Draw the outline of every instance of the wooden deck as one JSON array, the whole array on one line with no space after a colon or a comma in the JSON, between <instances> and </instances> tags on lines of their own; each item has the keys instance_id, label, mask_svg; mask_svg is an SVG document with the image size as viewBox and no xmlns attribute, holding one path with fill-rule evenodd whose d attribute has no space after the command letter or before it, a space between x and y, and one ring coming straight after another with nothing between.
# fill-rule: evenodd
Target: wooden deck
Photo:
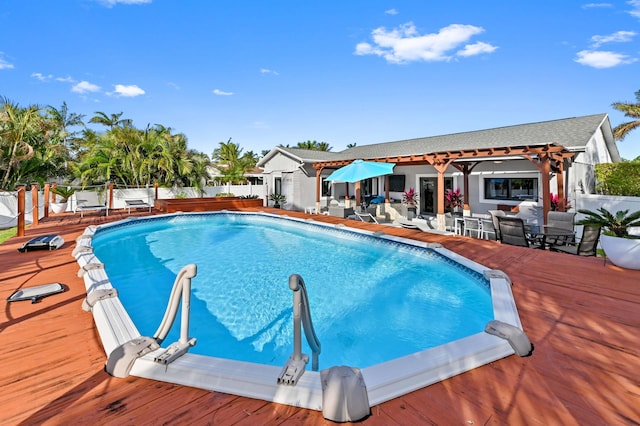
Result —
<instances>
[{"instance_id":1,"label":"wooden deck","mask_svg":"<svg viewBox=\"0 0 640 426\"><path fill-rule=\"evenodd\" d=\"M583 258L462 237L441 236L406 229L348 221L351 226L380 229L389 234L441 243L446 247L491 268L504 270L513 280L513 290L524 329L536 347L532 357L521 358L514 355L371 408L371 415L361 423L376 425L406 425L429 424L454 425L615 425L640 424L640 271L623 270L596 258ZM126 211L111 211L108 218L94 214L54 216L27 230L26 237L14 237L0 246L0 296L4 300L18 288L59 281L69 286L69 291L43 299L40 303L6 302L0 319L0 424L13 425L110 424L329 425L320 412L138 378L116 379L102 371L106 357L90 314L81 310L84 288L71 254L75 239L87 225L125 218ZM16 249L33 236L55 233L62 235L67 243L60 250L20 253ZM346 220L325 216L313 216L317 220L339 223ZM131 216L143 216L146 212L132 212ZM292 216L303 213L286 212Z\"/></svg>"}]
</instances>

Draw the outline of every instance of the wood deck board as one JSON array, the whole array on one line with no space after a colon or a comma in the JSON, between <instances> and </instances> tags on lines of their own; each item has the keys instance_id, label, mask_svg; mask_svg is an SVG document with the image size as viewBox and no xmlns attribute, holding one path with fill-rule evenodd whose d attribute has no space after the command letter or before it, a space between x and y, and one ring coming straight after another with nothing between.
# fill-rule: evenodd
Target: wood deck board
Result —
<instances>
[{"instance_id":1,"label":"wood deck board","mask_svg":"<svg viewBox=\"0 0 640 426\"><path fill-rule=\"evenodd\" d=\"M640 271L624 270L595 258L586 259L547 251L504 246L497 243L456 236L442 236L408 229L374 225L324 216L311 216L296 212L276 211L293 217L310 218L335 224L348 223L360 228L427 242L438 242L447 248L488 267L505 271L514 283L512 288L524 328L535 346L534 354L528 358L509 357L373 407L371 414L363 423L374 425L417 424L640 424L640 363L638 331L640 327ZM6 298L18 288L59 281L69 286L69 291L43 299L40 303L20 302L6 303L0 317L0 359L3 367L0 382L0 424L202 424L329 425L320 412L133 377L118 380L103 372L105 356L91 316L79 308L85 293L83 283L76 275L77 265L70 255L76 237L87 226L131 216L145 216L146 212L111 211L108 218L98 214L53 216L28 229L25 237L15 237L0 246L0 297ZM67 243L59 251L18 253L16 249L33 236L49 233L61 234Z\"/></svg>"}]
</instances>

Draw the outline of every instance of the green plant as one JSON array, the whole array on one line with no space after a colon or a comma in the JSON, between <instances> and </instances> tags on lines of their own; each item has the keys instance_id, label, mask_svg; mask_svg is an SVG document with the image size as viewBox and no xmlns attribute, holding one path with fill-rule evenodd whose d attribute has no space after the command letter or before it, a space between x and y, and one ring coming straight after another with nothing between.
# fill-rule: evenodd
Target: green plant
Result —
<instances>
[{"instance_id":1,"label":"green plant","mask_svg":"<svg viewBox=\"0 0 640 426\"><path fill-rule=\"evenodd\" d=\"M274 202L274 205L279 206L285 204L286 204L286 199L285 195L276 193L272 193L269 195L269 199Z\"/></svg>"},{"instance_id":2,"label":"green plant","mask_svg":"<svg viewBox=\"0 0 640 426\"><path fill-rule=\"evenodd\" d=\"M215 194L215 197L234 197L234 194L229 192L230 193L224 192L219 193Z\"/></svg>"},{"instance_id":3,"label":"green plant","mask_svg":"<svg viewBox=\"0 0 640 426\"><path fill-rule=\"evenodd\" d=\"M243 199L258 199L259 197L259 196L255 194L252 194L248 195L242 195L238 198Z\"/></svg>"},{"instance_id":4,"label":"green plant","mask_svg":"<svg viewBox=\"0 0 640 426\"><path fill-rule=\"evenodd\" d=\"M640 226L640 210L633 213L629 214L629 209L618 211L614 214L601 207L594 211L583 209L578 210L578 212L588 216L577 223L583 225L601 226L604 234L624 238L637 238L639 237L629 236L628 229L630 227Z\"/></svg>"},{"instance_id":5,"label":"green plant","mask_svg":"<svg viewBox=\"0 0 640 426\"><path fill-rule=\"evenodd\" d=\"M177 199L186 199L187 197L187 196L186 192L182 191L177 194L176 194L174 198Z\"/></svg>"},{"instance_id":6,"label":"green plant","mask_svg":"<svg viewBox=\"0 0 640 426\"><path fill-rule=\"evenodd\" d=\"M57 195L60 196L60 200L57 202L63 203L67 202L68 198L70 198L76 191L74 188L61 186L57 186L51 189L52 193Z\"/></svg>"}]
</instances>

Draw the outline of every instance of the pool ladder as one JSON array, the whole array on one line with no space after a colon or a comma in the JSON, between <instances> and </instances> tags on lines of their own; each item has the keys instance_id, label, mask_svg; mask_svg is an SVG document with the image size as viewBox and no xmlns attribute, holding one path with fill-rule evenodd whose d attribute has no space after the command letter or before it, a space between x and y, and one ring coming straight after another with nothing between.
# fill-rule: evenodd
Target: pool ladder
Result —
<instances>
[{"instance_id":1,"label":"pool ladder","mask_svg":"<svg viewBox=\"0 0 640 426\"><path fill-rule=\"evenodd\" d=\"M197 275L197 266L193 264L188 264L181 269L175 280L164 316L156 332L153 337L139 336L116 347L109 355L104 369L113 376L123 378L128 376L136 360L149 353L158 350L163 341L167 336L175 320L182 300L180 336L178 341L170 345L160 353L154 356L153 362L167 365L187 352L189 348L196 344L196 338L188 338L191 289L191 279Z\"/></svg>"},{"instance_id":2,"label":"pool ladder","mask_svg":"<svg viewBox=\"0 0 640 426\"><path fill-rule=\"evenodd\" d=\"M294 334L294 351L286 363L277 380L279 384L295 385L304 372L309 359L308 355L302 353L302 344L301 329L303 326L307 341L312 351L312 367L313 371L318 371L318 357L321 351L321 345L313 326L306 287L303 278L297 274L292 274L289 278L289 286L293 293L293 312Z\"/></svg>"}]
</instances>

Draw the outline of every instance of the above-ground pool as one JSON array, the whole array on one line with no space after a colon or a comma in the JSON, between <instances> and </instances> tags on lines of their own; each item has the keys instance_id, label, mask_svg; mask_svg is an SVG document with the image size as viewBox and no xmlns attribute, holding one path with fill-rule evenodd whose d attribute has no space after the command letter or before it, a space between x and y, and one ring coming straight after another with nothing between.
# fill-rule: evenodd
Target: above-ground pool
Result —
<instances>
[{"instance_id":1,"label":"above-ground pool","mask_svg":"<svg viewBox=\"0 0 640 426\"><path fill-rule=\"evenodd\" d=\"M344 227L262 213L238 213L221 212L156 216L87 228L74 253L83 271L88 294L115 287L120 295L95 301L92 311L107 355L140 336L152 336L164 313L176 275L186 263L196 263L199 273L192 279L191 316L188 335L198 340L189 352L167 365L154 362L155 350L136 360L130 370L133 375L314 409L322 410L322 387L319 372L311 371L311 361L295 386L277 383L279 376L293 350L292 293L287 283L290 274L300 274L306 283L312 321L323 348L319 357L320 370L346 365L360 369L371 406L514 353L508 342L484 332L485 323L495 319L521 328L508 278L498 271L491 271L436 244L428 244ZM180 338L180 312L175 325L163 344L163 349ZM301 352L311 353L305 341ZM104 269L90 267L104 262Z\"/></svg>"}]
</instances>

